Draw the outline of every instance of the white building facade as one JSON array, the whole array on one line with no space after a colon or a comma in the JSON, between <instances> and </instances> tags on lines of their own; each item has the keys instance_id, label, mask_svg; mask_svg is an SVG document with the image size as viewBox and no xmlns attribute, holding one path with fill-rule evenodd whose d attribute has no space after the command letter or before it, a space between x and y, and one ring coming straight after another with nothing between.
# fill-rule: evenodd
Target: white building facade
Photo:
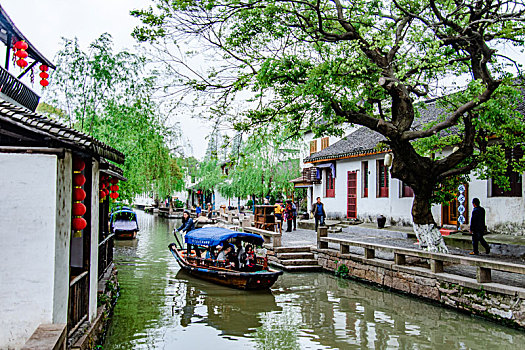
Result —
<instances>
[{"instance_id":1,"label":"white building facade","mask_svg":"<svg viewBox=\"0 0 525 350\"><path fill-rule=\"evenodd\" d=\"M413 192L399 180L391 178L389 168L385 166L385 157L388 152L386 148L378 148L378 144L383 140L382 136L366 128L361 128L330 146L305 158L305 165L316 168L317 177L311 187L311 199L322 198L328 218L345 219L359 219L365 221L375 221L379 215L385 216L391 225L411 225L412 221L411 213L413 198ZM486 211L486 222L490 231L497 233L525 235L525 195L523 185L523 175L509 172L508 176L511 181L511 189L507 191L500 190L491 180L481 180L471 173L471 181L465 186L463 206L467 209L463 214L467 225L472 208L472 198L479 198ZM433 205L432 211L437 224L444 226L459 226L458 200L454 200L448 205ZM520 158L522 153L513 155Z\"/></svg>"}]
</instances>

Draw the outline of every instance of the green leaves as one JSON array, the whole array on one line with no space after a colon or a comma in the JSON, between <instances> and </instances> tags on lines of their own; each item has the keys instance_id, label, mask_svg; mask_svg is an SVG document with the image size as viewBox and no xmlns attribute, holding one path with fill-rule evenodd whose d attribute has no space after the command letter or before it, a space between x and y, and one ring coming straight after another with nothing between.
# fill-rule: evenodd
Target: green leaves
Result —
<instances>
[{"instance_id":1,"label":"green leaves","mask_svg":"<svg viewBox=\"0 0 525 350\"><path fill-rule=\"evenodd\" d=\"M121 184L120 194L123 199L132 199L136 194L153 191L162 197L183 187L182 174L178 160L171 154L167 145L169 139L177 138L176 131L165 126L158 106L152 100L154 78L144 70L144 58L127 52L114 52L110 34L104 34L91 44L87 52L83 51L76 40L64 39L64 47L58 54L57 70L53 74L54 87L50 94L45 96L50 105L44 110L66 121L72 126L94 137L124 153L126 158L122 168L128 181Z\"/></svg>"}]
</instances>

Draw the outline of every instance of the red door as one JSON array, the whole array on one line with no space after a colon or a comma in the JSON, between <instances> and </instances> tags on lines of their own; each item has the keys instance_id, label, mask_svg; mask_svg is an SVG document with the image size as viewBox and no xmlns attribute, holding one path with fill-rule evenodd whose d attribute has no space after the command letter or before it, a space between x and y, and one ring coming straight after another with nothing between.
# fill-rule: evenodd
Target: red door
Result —
<instances>
[{"instance_id":1,"label":"red door","mask_svg":"<svg viewBox=\"0 0 525 350\"><path fill-rule=\"evenodd\" d=\"M349 171L347 181L347 218L357 218L357 171Z\"/></svg>"}]
</instances>

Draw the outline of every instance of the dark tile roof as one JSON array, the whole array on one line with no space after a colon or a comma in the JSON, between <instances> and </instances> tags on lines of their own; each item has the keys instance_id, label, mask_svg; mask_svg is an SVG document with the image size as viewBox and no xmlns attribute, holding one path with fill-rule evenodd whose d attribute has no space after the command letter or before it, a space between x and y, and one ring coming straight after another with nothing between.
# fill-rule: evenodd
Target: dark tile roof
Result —
<instances>
[{"instance_id":1,"label":"dark tile roof","mask_svg":"<svg viewBox=\"0 0 525 350\"><path fill-rule=\"evenodd\" d=\"M26 130L29 133L33 133L57 142L66 148L75 149L83 151L93 155L97 155L120 164L124 163L124 154L94 138L74 129L70 128L59 122L30 111L24 108L18 107L0 99L0 130L3 123Z\"/></svg>"},{"instance_id":2,"label":"dark tile roof","mask_svg":"<svg viewBox=\"0 0 525 350\"><path fill-rule=\"evenodd\" d=\"M346 158L354 156L361 156L387 150L387 148L377 149L378 143L385 141L385 137L382 135L365 127L361 127L332 145L320 151L309 156L304 159L304 163L313 162L320 162L318 161ZM420 116L413 124L413 129L418 129L423 125L436 120L440 117L446 117L447 113L443 113L443 109L437 106L435 100L430 100L425 103L418 109Z\"/></svg>"}]
</instances>

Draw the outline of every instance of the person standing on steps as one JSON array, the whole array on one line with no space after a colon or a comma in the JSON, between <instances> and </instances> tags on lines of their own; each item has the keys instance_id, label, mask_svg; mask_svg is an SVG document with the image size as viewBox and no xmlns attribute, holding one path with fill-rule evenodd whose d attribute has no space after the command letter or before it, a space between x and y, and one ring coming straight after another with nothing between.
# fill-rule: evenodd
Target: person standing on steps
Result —
<instances>
[{"instance_id":1,"label":"person standing on steps","mask_svg":"<svg viewBox=\"0 0 525 350\"><path fill-rule=\"evenodd\" d=\"M480 206L480 201L478 198L474 198L472 202L474 208L472 212L470 227L470 232L472 233L472 237L473 251L469 253L472 255L479 255L478 244L479 242L486 249L486 254L490 254L490 247L483 237L486 230L485 219L485 209Z\"/></svg>"},{"instance_id":2,"label":"person standing on steps","mask_svg":"<svg viewBox=\"0 0 525 350\"><path fill-rule=\"evenodd\" d=\"M317 200L315 204L314 202L312 205L311 211L314 216L315 220L315 231L317 232L318 227L320 222L321 226L325 226L325 222L326 214L324 209L324 205L321 201L321 198L317 196Z\"/></svg>"}]
</instances>

